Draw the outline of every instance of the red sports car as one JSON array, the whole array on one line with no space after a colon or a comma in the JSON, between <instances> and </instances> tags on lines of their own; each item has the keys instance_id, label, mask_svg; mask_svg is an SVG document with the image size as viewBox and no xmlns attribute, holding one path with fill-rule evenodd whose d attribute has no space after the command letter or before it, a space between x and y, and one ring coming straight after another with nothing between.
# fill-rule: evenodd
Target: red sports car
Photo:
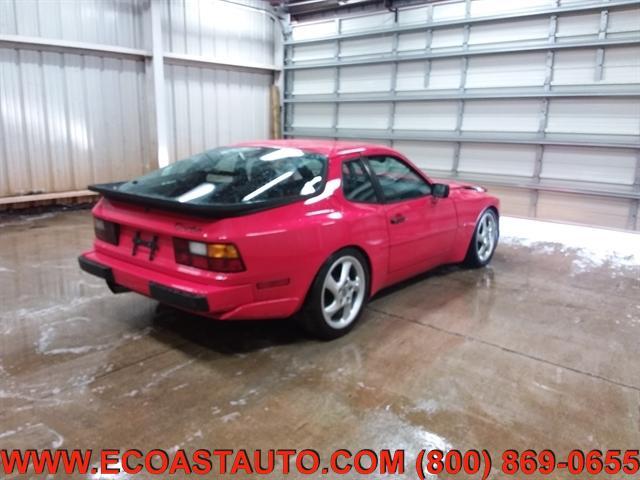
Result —
<instances>
[{"instance_id":1,"label":"red sports car","mask_svg":"<svg viewBox=\"0 0 640 480\"><path fill-rule=\"evenodd\" d=\"M337 338L350 330L358 319L368 298L385 287L439 265L462 262L478 268L490 262L498 241L498 199L487 194L483 188L459 183L436 183L398 152L385 146L317 140L272 140L212 149L127 182L91 186L103 196L93 210L96 237L93 249L79 256L81 269L105 279L113 292L134 291L181 309L224 320L282 318L301 312L300 318L307 329L323 339Z\"/></svg>"}]
</instances>

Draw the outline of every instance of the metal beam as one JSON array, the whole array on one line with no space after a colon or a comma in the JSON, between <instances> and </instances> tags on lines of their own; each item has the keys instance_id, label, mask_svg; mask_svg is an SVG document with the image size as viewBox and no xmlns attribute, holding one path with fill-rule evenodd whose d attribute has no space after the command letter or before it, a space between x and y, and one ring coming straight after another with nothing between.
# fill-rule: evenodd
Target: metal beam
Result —
<instances>
[{"instance_id":1,"label":"metal beam","mask_svg":"<svg viewBox=\"0 0 640 480\"><path fill-rule=\"evenodd\" d=\"M240 62L235 62L224 59L209 57L205 57L194 55L172 53L164 53L164 59L166 63L183 65L204 66L228 68L257 71L265 71L272 72L281 70L281 68L272 64L267 64Z\"/></svg>"},{"instance_id":2,"label":"metal beam","mask_svg":"<svg viewBox=\"0 0 640 480\"><path fill-rule=\"evenodd\" d=\"M16 48L63 53L88 54L97 54L101 56L110 56L120 58L124 58L143 59L151 56L151 52L145 50L101 44L39 37L34 37L18 35L0 35L0 47L7 48Z\"/></svg>"},{"instance_id":3,"label":"metal beam","mask_svg":"<svg viewBox=\"0 0 640 480\"><path fill-rule=\"evenodd\" d=\"M570 13L594 11L604 9L609 9L638 6L638 0L626 0L622 1L609 1L605 3L582 5L578 4L566 7L539 9L527 12L523 11L510 13L502 15L487 16L474 18L464 18L452 20L416 24L391 28L374 29L365 31L346 34L287 41L287 45L302 45L326 42L338 39L346 40L347 39L362 38L397 33L407 33L431 29L441 29L474 24L506 21ZM323 21L303 23L307 25Z\"/></svg>"},{"instance_id":4,"label":"metal beam","mask_svg":"<svg viewBox=\"0 0 640 480\"><path fill-rule=\"evenodd\" d=\"M584 187L571 182L537 183L528 178L523 178L504 176L458 174L448 171L445 172L441 171L425 170L431 177L458 180L467 182L478 183L485 185L522 189L533 191L546 191L562 193L589 195L612 198L618 198L634 200L640 199L640 193L631 191L617 190L610 190L609 187L597 188Z\"/></svg>"},{"instance_id":5,"label":"metal beam","mask_svg":"<svg viewBox=\"0 0 640 480\"><path fill-rule=\"evenodd\" d=\"M627 46L640 45L640 38L635 36L628 39L610 39L581 42L551 44L546 42L535 45L508 46L486 49L459 50L454 52L423 53L407 55L379 55L375 57L335 61L295 63L285 65L284 68L290 70L310 69L343 66L347 66L381 64L393 62L405 62L421 60L491 55L507 53L522 53L540 51L551 51L573 49L596 48L619 46Z\"/></svg>"},{"instance_id":6,"label":"metal beam","mask_svg":"<svg viewBox=\"0 0 640 480\"><path fill-rule=\"evenodd\" d=\"M169 164L170 160L168 148L168 135L166 108L164 61L162 26L162 14L161 10L162 6L157 1L151 1L151 21L152 53L151 64L148 70L151 74L153 85L153 102L154 128L156 145L156 154L159 169Z\"/></svg>"},{"instance_id":7,"label":"metal beam","mask_svg":"<svg viewBox=\"0 0 640 480\"><path fill-rule=\"evenodd\" d=\"M0 35L0 48L12 48L63 53L83 54L140 60L150 59L154 55L153 51L101 44L47 38L16 35ZM162 56L167 63L231 68L266 71L281 71L281 67L275 65L228 61L230 60L192 55L163 52Z\"/></svg>"},{"instance_id":8,"label":"metal beam","mask_svg":"<svg viewBox=\"0 0 640 480\"><path fill-rule=\"evenodd\" d=\"M578 92L574 91L540 91L518 92L511 93L507 92L475 93L470 93L457 91L449 93L435 94L364 95L343 95L337 96L329 95L301 95L284 98L284 103L332 103L336 102L345 103L397 102L433 101L454 100L514 99L559 98L581 98L604 97L640 97L640 84L634 84L630 89L606 89L592 92L587 90Z\"/></svg>"},{"instance_id":9,"label":"metal beam","mask_svg":"<svg viewBox=\"0 0 640 480\"><path fill-rule=\"evenodd\" d=\"M383 130L379 133L368 130L344 130L335 132L330 129L321 129L291 128L284 133L289 136L309 137L332 138L337 136L341 138L367 139L395 141L399 140L416 141L447 142L480 143L548 145L590 147L634 149L640 149L640 142L612 141L600 141L573 139L553 138L534 136L515 136L500 134L500 132L482 132L487 136L480 136L434 133L427 131L417 133L413 132L403 133L395 131L392 135ZM595 135L588 135L584 138L593 139ZM636 136L624 136L632 139Z\"/></svg>"},{"instance_id":10,"label":"metal beam","mask_svg":"<svg viewBox=\"0 0 640 480\"><path fill-rule=\"evenodd\" d=\"M0 197L0 206L5 205L9 205L27 203L47 201L51 201L87 197L98 197L97 193L87 190L79 190L77 191L73 191L57 192L38 194L16 196L4 197Z\"/></svg>"}]
</instances>

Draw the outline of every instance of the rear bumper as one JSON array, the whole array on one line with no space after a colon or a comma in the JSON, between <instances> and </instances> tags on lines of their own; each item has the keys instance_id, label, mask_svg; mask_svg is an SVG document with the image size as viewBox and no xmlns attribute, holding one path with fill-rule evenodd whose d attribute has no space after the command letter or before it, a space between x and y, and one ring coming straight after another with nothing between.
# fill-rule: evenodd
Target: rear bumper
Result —
<instances>
[{"instance_id":1,"label":"rear bumper","mask_svg":"<svg viewBox=\"0 0 640 480\"><path fill-rule=\"evenodd\" d=\"M81 269L106 281L111 286L123 287L181 309L220 319L253 319L286 317L292 315L299 307L300 299L287 297L264 301L255 301L252 285L238 285L228 286L210 285L175 277L138 266L96 251L88 251L77 258Z\"/></svg>"},{"instance_id":2,"label":"rear bumper","mask_svg":"<svg viewBox=\"0 0 640 480\"><path fill-rule=\"evenodd\" d=\"M175 288L165 286L154 282L150 282L149 287L151 297L161 302L181 307L192 311L203 312L207 312L210 310L208 301L206 296L183 291Z\"/></svg>"},{"instance_id":3,"label":"rear bumper","mask_svg":"<svg viewBox=\"0 0 640 480\"><path fill-rule=\"evenodd\" d=\"M209 312L210 310L208 301L206 296L170 287L151 281L148 282L148 295L153 298L161 302L192 311L199 312ZM81 255L78 259L80 268L86 272L103 279L111 284L117 284L115 280L115 276L112 268L93 260L89 259L86 255Z\"/></svg>"},{"instance_id":4,"label":"rear bumper","mask_svg":"<svg viewBox=\"0 0 640 480\"><path fill-rule=\"evenodd\" d=\"M79 267L86 272L103 279L108 282L114 282L113 270L109 267L92 260L82 255L78 257Z\"/></svg>"}]
</instances>

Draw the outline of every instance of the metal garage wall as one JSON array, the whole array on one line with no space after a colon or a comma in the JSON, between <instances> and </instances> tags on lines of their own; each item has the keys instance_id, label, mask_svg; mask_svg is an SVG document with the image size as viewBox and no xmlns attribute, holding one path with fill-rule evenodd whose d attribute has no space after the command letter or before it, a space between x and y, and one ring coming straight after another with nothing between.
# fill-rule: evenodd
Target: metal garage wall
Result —
<instances>
[{"instance_id":1,"label":"metal garage wall","mask_svg":"<svg viewBox=\"0 0 640 480\"><path fill-rule=\"evenodd\" d=\"M141 174L150 165L148 146L149 136L144 115L145 105L144 62L104 57L0 48L0 196L21 195L35 193L81 190L91 183L116 180Z\"/></svg>"},{"instance_id":2,"label":"metal garage wall","mask_svg":"<svg viewBox=\"0 0 640 480\"><path fill-rule=\"evenodd\" d=\"M514 2L491 0L457 0L401 9L397 12L381 11L295 24L286 48L286 133L290 136L312 136L366 139L390 144L401 150L434 176L458 178L486 183L502 197L506 213L639 230L640 164L640 1L586 1L530 0Z\"/></svg>"},{"instance_id":3,"label":"metal garage wall","mask_svg":"<svg viewBox=\"0 0 640 480\"><path fill-rule=\"evenodd\" d=\"M158 142L154 122L158 99L154 97L152 61L164 62L168 152L174 160L203 149L231 142L268 137L268 96L275 69L276 27L273 17L261 10L267 6L259 0L159 0L164 50L158 59L153 54L150 0L0 0L0 197L83 190L90 183L114 181L129 178L156 166Z\"/></svg>"},{"instance_id":4,"label":"metal garage wall","mask_svg":"<svg viewBox=\"0 0 640 480\"><path fill-rule=\"evenodd\" d=\"M169 151L172 159L181 159L205 149L246 140L269 138L269 91L273 75L253 72L168 65L166 69L168 102L169 108Z\"/></svg>"},{"instance_id":5,"label":"metal garage wall","mask_svg":"<svg viewBox=\"0 0 640 480\"><path fill-rule=\"evenodd\" d=\"M164 72L167 80L166 93L168 98L169 152L172 159L179 159L207 148L245 140L269 138L269 92L273 79L273 73L242 69L231 69L220 67L206 67L188 63L180 65L167 65ZM165 3L163 22L164 43L171 53L200 56L224 61L263 65L272 65L276 63L274 38L277 32L274 20L259 10L246 8L237 4L208 0L179 0ZM264 7L263 1L244 2L249 6Z\"/></svg>"},{"instance_id":6,"label":"metal garage wall","mask_svg":"<svg viewBox=\"0 0 640 480\"><path fill-rule=\"evenodd\" d=\"M53 52L46 49L4 48L0 44L0 196L8 196L84 189L87 184L140 174L150 161L148 148L149 136L144 117L145 105L144 63L141 59ZM142 46L142 22L138 7L123 2L14 1L0 0L0 34L100 43L135 48Z\"/></svg>"}]
</instances>

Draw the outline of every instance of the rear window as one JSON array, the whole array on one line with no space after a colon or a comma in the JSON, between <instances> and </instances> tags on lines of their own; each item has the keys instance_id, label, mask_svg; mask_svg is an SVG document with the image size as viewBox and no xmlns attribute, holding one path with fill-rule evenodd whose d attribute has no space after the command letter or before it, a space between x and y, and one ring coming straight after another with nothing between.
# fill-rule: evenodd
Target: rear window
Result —
<instances>
[{"instance_id":1,"label":"rear window","mask_svg":"<svg viewBox=\"0 0 640 480\"><path fill-rule=\"evenodd\" d=\"M197 205L244 204L311 196L318 193L324 183L327 167L327 160L325 156L287 147L227 147L209 150L172 164L123 184L118 187L118 191L186 204Z\"/></svg>"}]
</instances>

